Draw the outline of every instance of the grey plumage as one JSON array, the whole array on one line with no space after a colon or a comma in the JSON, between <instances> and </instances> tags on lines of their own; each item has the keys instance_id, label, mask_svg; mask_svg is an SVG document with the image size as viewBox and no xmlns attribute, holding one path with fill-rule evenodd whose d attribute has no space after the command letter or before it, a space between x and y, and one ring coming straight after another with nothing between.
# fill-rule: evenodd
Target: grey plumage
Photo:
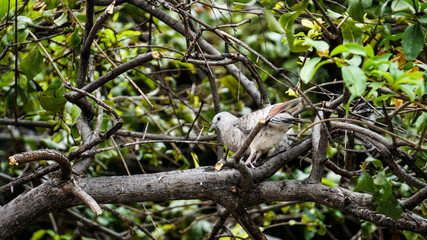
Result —
<instances>
[{"instance_id":1,"label":"grey plumage","mask_svg":"<svg viewBox=\"0 0 427 240\"><path fill-rule=\"evenodd\" d=\"M278 146L279 145L287 144L287 138L285 133L297 122L302 122L301 119L292 117L292 115L285 111L298 104L301 100L299 98L285 103L279 103L256 111L238 118L227 112L221 112L214 116L211 128L209 130L215 129L219 130L221 137L225 144L231 151L236 152L243 144L245 140L252 130L262 118L269 120L268 124L261 129L248 148L245 153L247 157L246 164L253 167L253 163L255 163L261 155Z\"/></svg>"}]
</instances>

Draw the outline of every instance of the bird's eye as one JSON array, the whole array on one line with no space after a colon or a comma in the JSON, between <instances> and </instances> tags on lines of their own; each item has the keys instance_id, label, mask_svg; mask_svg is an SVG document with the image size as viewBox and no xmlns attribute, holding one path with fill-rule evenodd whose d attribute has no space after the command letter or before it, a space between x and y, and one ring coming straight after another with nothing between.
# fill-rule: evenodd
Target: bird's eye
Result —
<instances>
[{"instance_id":1,"label":"bird's eye","mask_svg":"<svg viewBox=\"0 0 427 240\"><path fill-rule=\"evenodd\" d=\"M220 121L221 119L221 117L218 117L217 120Z\"/></svg>"}]
</instances>

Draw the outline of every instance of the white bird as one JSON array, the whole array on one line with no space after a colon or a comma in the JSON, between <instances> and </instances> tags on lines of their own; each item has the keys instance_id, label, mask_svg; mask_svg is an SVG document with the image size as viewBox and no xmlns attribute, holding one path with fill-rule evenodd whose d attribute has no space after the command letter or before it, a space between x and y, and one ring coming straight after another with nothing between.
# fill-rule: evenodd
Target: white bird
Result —
<instances>
[{"instance_id":1,"label":"white bird","mask_svg":"<svg viewBox=\"0 0 427 240\"><path fill-rule=\"evenodd\" d=\"M269 106L238 118L227 112L221 112L215 115L211 126L209 130L215 129L219 130L221 137L228 149L234 152L239 150L253 129L262 118L269 120L267 125L263 127L251 143L244 155L248 157L245 163L252 167L261 155L276 147L281 144L287 144L286 132L297 122L306 122L302 119L292 117L292 115L286 111L300 103L302 99L298 98L290 101Z\"/></svg>"}]
</instances>

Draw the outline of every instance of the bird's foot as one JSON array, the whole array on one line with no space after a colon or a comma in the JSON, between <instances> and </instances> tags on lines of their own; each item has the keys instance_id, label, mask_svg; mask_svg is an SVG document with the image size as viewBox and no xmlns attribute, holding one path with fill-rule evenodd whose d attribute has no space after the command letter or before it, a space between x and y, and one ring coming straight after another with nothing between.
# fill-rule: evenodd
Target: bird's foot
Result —
<instances>
[{"instance_id":1,"label":"bird's foot","mask_svg":"<svg viewBox=\"0 0 427 240\"><path fill-rule=\"evenodd\" d=\"M250 161L246 161L245 163L248 167L255 168L255 167L251 161L249 160Z\"/></svg>"}]
</instances>

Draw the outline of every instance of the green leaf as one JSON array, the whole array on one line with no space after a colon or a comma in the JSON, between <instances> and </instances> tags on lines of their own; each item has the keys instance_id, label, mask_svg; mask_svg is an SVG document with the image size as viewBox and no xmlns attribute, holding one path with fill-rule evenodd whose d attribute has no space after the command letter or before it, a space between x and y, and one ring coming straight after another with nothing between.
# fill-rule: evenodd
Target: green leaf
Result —
<instances>
[{"instance_id":1,"label":"green leaf","mask_svg":"<svg viewBox=\"0 0 427 240\"><path fill-rule=\"evenodd\" d=\"M341 53L346 52L359 55L366 56L366 53L364 48L360 45L352 43L347 43L345 44L337 46L334 50L333 49L330 55L333 56Z\"/></svg>"},{"instance_id":2,"label":"green leaf","mask_svg":"<svg viewBox=\"0 0 427 240\"><path fill-rule=\"evenodd\" d=\"M71 112L70 110L71 114L72 120L72 124L73 126L76 122L81 113L81 109L76 105L72 104L74 105L71 108Z\"/></svg>"},{"instance_id":3,"label":"green leaf","mask_svg":"<svg viewBox=\"0 0 427 240\"><path fill-rule=\"evenodd\" d=\"M342 27L342 31L343 43L354 43L360 45L364 44L363 43L363 32L361 28L356 27L356 26L353 21L349 20L345 22Z\"/></svg>"},{"instance_id":4,"label":"green leaf","mask_svg":"<svg viewBox=\"0 0 427 240\"><path fill-rule=\"evenodd\" d=\"M46 230L44 229L40 229L35 232L33 234L30 240L37 240L42 239L45 234L46 234Z\"/></svg>"},{"instance_id":5,"label":"green leaf","mask_svg":"<svg viewBox=\"0 0 427 240\"><path fill-rule=\"evenodd\" d=\"M391 196L380 202L377 207L376 212L384 214L394 219L399 219L403 211L402 207L399 205L397 200L395 196L393 195L389 195Z\"/></svg>"},{"instance_id":6,"label":"green leaf","mask_svg":"<svg viewBox=\"0 0 427 240\"><path fill-rule=\"evenodd\" d=\"M78 0L66 0L65 2L70 9L73 9L76 4Z\"/></svg>"},{"instance_id":7,"label":"green leaf","mask_svg":"<svg viewBox=\"0 0 427 240\"><path fill-rule=\"evenodd\" d=\"M370 8L372 5L372 0L361 0L361 4L364 9Z\"/></svg>"},{"instance_id":8,"label":"green leaf","mask_svg":"<svg viewBox=\"0 0 427 240\"><path fill-rule=\"evenodd\" d=\"M422 27L418 24L414 24L410 26L404 31L402 43L403 51L406 58L411 61L415 59L418 55L423 47L425 40L425 33Z\"/></svg>"},{"instance_id":9,"label":"green leaf","mask_svg":"<svg viewBox=\"0 0 427 240\"><path fill-rule=\"evenodd\" d=\"M60 79L56 79L58 80L53 81L46 90L40 93L38 97L41 105L45 110L53 112L57 112L63 110L64 107L67 101L63 95L66 91Z\"/></svg>"},{"instance_id":10,"label":"green leaf","mask_svg":"<svg viewBox=\"0 0 427 240\"><path fill-rule=\"evenodd\" d=\"M19 66L21 70L22 70L29 80L33 79L36 75L42 71L43 61L42 55L40 53L38 49L39 48L35 48L29 52L24 58L21 62Z\"/></svg>"},{"instance_id":11,"label":"green leaf","mask_svg":"<svg viewBox=\"0 0 427 240\"><path fill-rule=\"evenodd\" d=\"M359 67L350 65L351 66L345 66L341 68L343 79L347 88L348 88L354 98L362 95L364 92L366 88L366 77L364 73Z\"/></svg>"},{"instance_id":12,"label":"green leaf","mask_svg":"<svg viewBox=\"0 0 427 240\"><path fill-rule=\"evenodd\" d=\"M396 198L392 192L392 185L391 181L387 179L384 171L380 171L374 180L374 184L375 192L373 193L372 202L376 207L376 212L384 214L395 219L399 218L402 212L402 207L398 203Z\"/></svg>"},{"instance_id":13,"label":"green leaf","mask_svg":"<svg viewBox=\"0 0 427 240\"><path fill-rule=\"evenodd\" d=\"M8 8L4 6L8 6L9 1L11 5L10 4L11 9L13 9L15 4L15 2L14 1L6 0L0 0L0 3L2 7L0 9L0 19L4 17L6 14L8 10Z\"/></svg>"},{"instance_id":14,"label":"green leaf","mask_svg":"<svg viewBox=\"0 0 427 240\"><path fill-rule=\"evenodd\" d=\"M420 115L416 121L415 126L417 127L417 131L420 132L422 132L424 130L427 120L427 113L425 112L421 115Z\"/></svg>"},{"instance_id":15,"label":"green leaf","mask_svg":"<svg viewBox=\"0 0 427 240\"><path fill-rule=\"evenodd\" d=\"M101 126L101 131L103 131L103 132L107 131L108 127L109 121L110 120L108 115L104 110Z\"/></svg>"},{"instance_id":16,"label":"green leaf","mask_svg":"<svg viewBox=\"0 0 427 240\"><path fill-rule=\"evenodd\" d=\"M392 194L392 185L390 181L387 178L384 171L380 171L374 180L374 187L380 194L380 199L385 199L389 198Z\"/></svg>"},{"instance_id":17,"label":"green leaf","mask_svg":"<svg viewBox=\"0 0 427 240\"><path fill-rule=\"evenodd\" d=\"M332 9L327 9L327 14L333 21L337 20L342 17L342 14L340 14L331 10Z\"/></svg>"},{"instance_id":18,"label":"green leaf","mask_svg":"<svg viewBox=\"0 0 427 240\"><path fill-rule=\"evenodd\" d=\"M58 0L47 0L49 1L45 1L46 5L46 9L49 10L57 8L60 4L60 1Z\"/></svg>"},{"instance_id":19,"label":"green leaf","mask_svg":"<svg viewBox=\"0 0 427 240\"><path fill-rule=\"evenodd\" d=\"M381 82L376 82L370 83L368 87L371 88L371 89L367 95L366 98L369 99L372 97L377 90L377 89L381 87L386 83L383 81Z\"/></svg>"},{"instance_id":20,"label":"green leaf","mask_svg":"<svg viewBox=\"0 0 427 240\"><path fill-rule=\"evenodd\" d=\"M414 9L411 4L410 4L404 0L396 0L392 1L391 7L394 13L395 12L411 12L409 13L415 12Z\"/></svg>"},{"instance_id":21,"label":"green leaf","mask_svg":"<svg viewBox=\"0 0 427 240\"><path fill-rule=\"evenodd\" d=\"M377 230L377 227L373 224L369 222L362 222L361 227L361 232L364 239L369 239L371 238L371 234Z\"/></svg>"},{"instance_id":22,"label":"green leaf","mask_svg":"<svg viewBox=\"0 0 427 240\"><path fill-rule=\"evenodd\" d=\"M381 160L376 159L372 157L367 157L369 158L366 158L365 162L372 162L373 165L378 168L381 169L383 168L383 164L382 164Z\"/></svg>"},{"instance_id":23,"label":"green leaf","mask_svg":"<svg viewBox=\"0 0 427 240\"><path fill-rule=\"evenodd\" d=\"M405 236L407 240L424 240L427 239L420 234L415 233L410 231L403 230L402 232L404 236Z\"/></svg>"},{"instance_id":24,"label":"green leaf","mask_svg":"<svg viewBox=\"0 0 427 240\"><path fill-rule=\"evenodd\" d=\"M279 22L282 27L285 31L285 35L287 40L290 51L295 52L305 52L309 47L307 46L295 44L297 43L296 38L294 35L294 23L295 19L299 16L299 12L290 12L292 13L288 13L282 14L282 15L279 20Z\"/></svg>"},{"instance_id":25,"label":"green leaf","mask_svg":"<svg viewBox=\"0 0 427 240\"><path fill-rule=\"evenodd\" d=\"M356 187L352 190L355 191L361 192L361 191L373 193L375 191L374 189L374 185L373 180L370 174L364 171L358 178Z\"/></svg>"},{"instance_id":26,"label":"green leaf","mask_svg":"<svg viewBox=\"0 0 427 240\"><path fill-rule=\"evenodd\" d=\"M60 16L54 20L54 23L58 26L60 26L67 22L67 11L65 11L60 15L62 16Z\"/></svg>"},{"instance_id":27,"label":"green leaf","mask_svg":"<svg viewBox=\"0 0 427 240\"><path fill-rule=\"evenodd\" d=\"M295 19L299 16L299 14L295 12L292 12L283 14L282 15L279 19L279 22L283 30L290 32L293 34L294 30L294 23Z\"/></svg>"},{"instance_id":28,"label":"green leaf","mask_svg":"<svg viewBox=\"0 0 427 240\"><path fill-rule=\"evenodd\" d=\"M389 11L388 12L389 8L387 8L388 4L390 1L391 0L387 0L381 7L380 15L382 19L387 11L388 13Z\"/></svg>"},{"instance_id":29,"label":"green leaf","mask_svg":"<svg viewBox=\"0 0 427 240\"><path fill-rule=\"evenodd\" d=\"M373 58L375 56L374 51L371 45L366 45L364 48L366 54L371 58Z\"/></svg>"},{"instance_id":30,"label":"green leaf","mask_svg":"<svg viewBox=\"0 0 427 240\"><path fill-rule=\"evenodd\" d=\"M194 164L195 168L199 168L200 167L199 162L198 156L193 152L191 152L191 154Z\"/></svg>"},{"instance_id":31,"label":"green leaf","mask_svg":"<svg viewBox=\"0 0 427 240\"><path fill-rule=\"evenodd\" d=\"M306 45L314 47L317 51L325 52L329 50L329 44L327 42L319 40L313 40L307 37L304 40Z\"/></svg>"},{"instance_id":32,"label":"green leaf","mask_svg":"<svg viewBox=\"0 0 427 240\"><path fill-rule=\"evenodd\" d=\"M349 59L344 60L350 65L358 67L362 62L362 60L361 56L357 55L353 55L353 57Z\"/></svg>"},{"instance_id":33,"label":"green leaf","mask_svg":"<svg viewBox=\"0 0 427 240\"><path fill-rule=\"evenodd\" d=\"M424 15L419 18L419 22L422 24L427 24L427 15Z\"/></svg>"},{"instance_id":34,"label":"green leaf","mask_svg":"<svg viewBox=\"0 0 427 240\"><path fill-rule=\"evenodd\" d=\"M374 105L382 106L383 102L384 101L388 100L390 97L394 97L397 95L393 94L384 94L376 98L374 102L376 104Z\"/></svg>"},{"instance_id":35,"label":"green leaf","mask_svg":"<svg viewBox=\"0 0 427 240\"><path fill-rule=\"evenodd\" d=\"M311 80L314 75L315 71L314 70L318 62L319 63L321 60L321 58L317 57L315 58L313 58L305 62L305 63L301 70L300 75L301 79L305 85L306 84Z\"/></svg>"},{"instance_id":36,"label":"green leaf","mask_svg":"<svg viewBox=\"0 0 427 240\"><path fill-rule=\"evenodd\" d=\"M330 59L325 60L321 62L318 65L318 62L322 59L318 58L313 58L306 62L301 70L300 76L302 81L306 84L311 81L311 80L318 69L325 64L330 63L332 63L332 60Z\"/></svg>"},{"instance_id":37,"label":"green leaf","mask_svg":"<svg viewBox=\"0 0 427 240\"><path fill-rule=\"evenodd\" d=\"M75 48L80 45L82 40L80 36L79 35L79 30L77 29L71 34L67 35L66 42L67 42L67 46L71 48Z\"/></svg>"},{"instance_id":38,"label":"green leaf","mask_svg":"<svg viewBox=\"0 0 427 240\"><path fill-rule=\"evenodd\" d=\"M21 30L27 29L28 25L30 24L34 24L34 23L31 18L30 18L26 16L18 16L18 28L16 29Z\"/></svg>"},{"instance_id":39,"label":"green leaf","mask_svg":"<svg viewBox=\"0 0 427 240\"><path fill-rule=\"evenodd\" d=\"M399 85L399 88L408 95L409 98L412 103L415 99L415 92L418 88L418 86L410 85Z\"/></svg>"},{"instance_id":40,"label":"green leaf","mask_svg":"<svg viewBox=\"0 0 427 240\"><path fill-rule=\"evenodd\" d=\"M261 0L262 6L264 6L264 8L269 10L273 9L276 4L276 2L275 1L267 0Z\"/></svg>"},{"instance_id":41,"label":"green leaf","mask_svg":"<svg viewBox=\"0 0 427 240\"><path fill-rule=\"evenodd\" d=\"M348 12L349 16L355 20L360 22L364 22L364 14L363 7L360 0L349 0L349 4L347 12Z\"/></svg>"},{"instance_id":42,"label":"green leaf","mask_svg":"<svg viewBox=\"0 0 427 240\"><path fill-rule=\"evenodd\" d=\"M264 8L264 15L266 19L267 23L268 26L270 30L281 34L285 33L285 32L282 27L276 19L272 13L270 9L269 11L267 8Z\"/></svg>"},{"instance_id":43,"label":"green leaf","mask_svg":"<svg viewBox=\"0 0 427 240\"><path fill-rule=\"evenodd\" d=\"M290 8L291 11L295 11L300 13L301 12L306 10L307 8L307 6L310 1L309 0L305 0L301 3L297 3L291 7ZM272 2L274 2L273 0Z\"/></svg>"}]
</instances>

